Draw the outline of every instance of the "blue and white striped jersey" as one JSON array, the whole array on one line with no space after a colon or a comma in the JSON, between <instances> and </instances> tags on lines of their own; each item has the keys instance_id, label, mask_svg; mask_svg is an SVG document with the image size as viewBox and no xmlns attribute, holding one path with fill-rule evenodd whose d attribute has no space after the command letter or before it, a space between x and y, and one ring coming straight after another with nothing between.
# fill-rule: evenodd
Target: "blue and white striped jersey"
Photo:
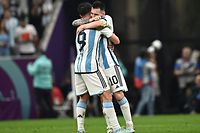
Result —
<instances>
[{"instance_id":1,"label":"blue and white striped jersey","mask_svg":"<svg viewBox=\"0 0 200 133\"><path fill-rule=\"evenodd\" d=\"M115 55L113 50L109 49L108 46L110 42L109 43L108 37L107 39L104 35L104 38L103 36L99 42L99 45L101 54L99 59L100 65L103 69L107 69L113 66L118 65L119 65L119 63ZM112 19L109 15L105 15L104 18L107 22L108 27L113 31L114 30L113 26L113 22Z\"/></svg>"},{"instance_id":2,"label":"blue and white striped jersey","mask_svg":"<svg viewBox=\"0 0 200 133\"><path fill-rule=\"evenodd\" d=\"M77 56L75 62L75 73L89 73L96 72L98 69L98 65L99 65L98 61L99 57L99 41L102 35L106 36L107 38L111 37L113 32L108 28L105 28L101 30L91 29L87 29L83 31L82 31L76 35L76 42Z\"/></svg>"}]
</instances>

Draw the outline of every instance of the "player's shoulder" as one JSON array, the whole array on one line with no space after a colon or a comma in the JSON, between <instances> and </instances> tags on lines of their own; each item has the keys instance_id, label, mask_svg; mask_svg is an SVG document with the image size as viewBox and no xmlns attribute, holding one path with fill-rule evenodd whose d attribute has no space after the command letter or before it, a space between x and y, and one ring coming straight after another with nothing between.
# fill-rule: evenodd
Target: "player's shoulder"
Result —
<instances>
[{"instance_id":1,"label":"player's shoulder","mask_svg":"<svg viewBox=\"0 0 200 133\"><path fill-rule=\"evenodd\" d=\"M106 15L103 17L107 20L112 20L112 17L110 15Z\"/></svg>"}]
</instances>

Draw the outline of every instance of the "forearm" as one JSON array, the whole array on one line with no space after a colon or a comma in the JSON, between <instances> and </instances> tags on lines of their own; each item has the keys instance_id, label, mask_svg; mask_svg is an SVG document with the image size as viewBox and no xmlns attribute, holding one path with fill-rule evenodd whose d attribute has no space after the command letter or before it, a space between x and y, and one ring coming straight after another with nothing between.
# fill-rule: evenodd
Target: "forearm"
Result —
<instances>
[{"instance_id":1,"label":"forearm","mask_svg":"<svg viewBox=\"0 0 200 133\"><path fill-rule=\"evenodd\" d=\"M174 73L176 76L179 76L183 74L184 73L180 70L175 70Z\"/></svg>"},{"instance_id":2,"label":"forearm","mask_svg":"<svg viewBox=\"0 0 200 133\"><path fill-rule=\"evenodd\" d=\"M117 37L119 36L117 36L113 33L111 37L109 38L112 43L115 44L115 45L120 43L120 39Z\"/></svg>"},{"instance_id":3,"label":"forearm","mask_svg":"<svg viewBox=\"0 0 200 133\"><path fill-rule=\"evenodd\" d=\"M89 19L77 19L73 21L72 24L74 26L79 26L90 22Z\"/></svg>"},{"instance_id":4,"label":"forearm","mask_svg":"<svg viewBox=\"0 0 200 133\"><path fill-rule=\"evenodd\" d=\"M97 21L86 24L83 25L84 29L88 29L101 27L105 27L106 26L106 22L104 21L100 21L102 20L98 21Z\"/></svg>"},{"instance_id":5,"label":"forearm","mask_svg":"<svg viewBox=\"0 0 200 133\"><path fill-rule=\"evenodd\" d=\"M96 16L96 17L88 19L77 19L72 22L73 27L74 26L78 26L92 22L100 20L100 19L104 17L99 16Z\"/></svg>"}]
</instances>

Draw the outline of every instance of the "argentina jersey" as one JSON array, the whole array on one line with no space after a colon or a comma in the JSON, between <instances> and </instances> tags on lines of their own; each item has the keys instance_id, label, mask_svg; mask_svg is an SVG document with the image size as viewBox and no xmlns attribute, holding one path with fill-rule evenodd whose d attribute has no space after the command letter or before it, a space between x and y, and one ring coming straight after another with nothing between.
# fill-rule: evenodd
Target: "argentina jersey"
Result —
<instances>
[{"instance_id":1,"label":"argentina jersey","mask_svg":"<svg viewBox=\"0 0 200 133\"><path fill-rule=\"evenodd\" d=\"M100 56L99 60L100 64L100 65L103 69L107 69L113 66L118 65L119 65L119 63L115 55L113 50L109 49L108 46L110 42L109 43L108 37L107 39L104 35L99 42L99 46L100 52L101 53ZM113 28L113 23L112 19L109 15L105 15L104 18L107 22L108 27L112 30L111 31L115 30Z\"/></svg>"},{"instance_id":2,"label":"argentina jersey","mask_svg":"<svg viewBox=\"0 0 200 133\"><path fill-rule=\"evenodd\" d=\"M75 62L75 73L90 73L98 71L98 59L97 61L99 54L100 50L99 49L99 42L101 35L103 35L107 37L109 37L112 35L112 31L110 29L106 28L103 29L99 31L94 29L87 29L77 34L76 38L76 42L77 56Z\"/></svg>"},{"instance_id":3,"label":"argentina jersey","mask_svg":"<svg viewBox=\"0 0 200 133\"><path fill-rule=\"evenodd\" d=\"M114 50L109 49L108 46L109 41L108 38L104 37L102 37L99 42L100 55L99 56L99 62L100 66L104 69L107 69L113 66L118 65L119 65L118 61L113 51Z\"/></svg>"}]
</instances>

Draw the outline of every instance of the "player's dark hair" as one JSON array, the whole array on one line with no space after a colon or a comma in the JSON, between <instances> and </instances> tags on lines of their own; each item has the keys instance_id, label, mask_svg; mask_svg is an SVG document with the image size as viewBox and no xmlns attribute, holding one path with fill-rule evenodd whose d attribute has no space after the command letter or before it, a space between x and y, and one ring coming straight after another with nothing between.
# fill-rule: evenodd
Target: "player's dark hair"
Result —
<instances>
[{"instance_id":1,"label":"player's dark hair","mask_svg":"<svg viewBox=\"0 0 200 133\"><path fill-rule=\"evenodd\" d=\"M99 9L105 11L105 7L106 8L104 3L103 3L100 1L96 0L93 4L92 7L96 9L97 8L101 8Z\"/></svg>"},{"instance_id":2,"label":"player's dark hair","mask_svg":"<svg viewBox=\"0 0 200 133\"><path fill-rule=\"evenodd\" d=\"M79 14L82 16L86 15L87 13L91 12L92 5L90 3L86 2L79 4L77 9Z\"/></svg>"}]
</instances>

